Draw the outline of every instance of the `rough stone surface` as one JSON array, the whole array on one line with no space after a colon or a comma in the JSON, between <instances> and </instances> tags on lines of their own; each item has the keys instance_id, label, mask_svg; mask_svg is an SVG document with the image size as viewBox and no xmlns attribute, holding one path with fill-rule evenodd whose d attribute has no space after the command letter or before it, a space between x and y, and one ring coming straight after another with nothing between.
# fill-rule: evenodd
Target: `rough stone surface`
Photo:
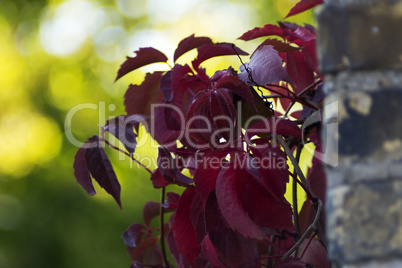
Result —
<instances>
[{"instance_id":1,"label":"rough stone surface","mask_svg":"<svg viewBox=\"0 0 402 268\"><path fill-rule=\"evenodd\" d=\"M402 111L401 107L402 99L402 88L387 88L380 91L345 91L339 90L328 95L325 103L330 103L337 102L338 111L336 118L328 118L324 125L324 128L331 127L331 124L337 124L337 131L324 131L323 139L328 146L327 150L326 161L329 165L334 161L334 157L338 158L336 162L341 166L347 165L358 164L379 163L396 160L402 160Z\"/></svg>"},{"instance_id":2,"label":"rough stone surface","mask_svg":"<svg viewBox=\"0 0 402 268\"><path fill-rule=\"evenodd\" d=\"M368 263L372 260L391 260L402 256L402 178L396 178L389 181L373 182L369 184L365 183L359 183L332 188L328 190L327 206L328 248L330 257L335 263L344 267L348 264ZM330 174L329 180L332 179Z\"/></svg>"},{"instance_id":3,"label":"rough stone surface","mask_svg":"<svg viewBox=\"0 0 402 268\"><path fill-rule=\"evenodd\" d=\"M402 22L402 1L333 1L327 4L322 8L317 17L318 23L318 52L320 60L321 72L326 73L337 72L341 70L363 70L391 68L402 68L402 37L399 33Z\"/></svg>"},{"instance_id":4,"label":"rough stone surface","mask_svg":"<svg viewBox=\"0 0 402 268\"><path fill-rule=\"evenodd\" d=\"M402 70L375 70L373 71L363 71L355 72L347 71L341 72L336 75L327 75L325 79L324 90L326 94L330 93L334 91L338 92L361 91L377 91L380 89L382 89L402 87Z\"/></svg>"}]
</instances>

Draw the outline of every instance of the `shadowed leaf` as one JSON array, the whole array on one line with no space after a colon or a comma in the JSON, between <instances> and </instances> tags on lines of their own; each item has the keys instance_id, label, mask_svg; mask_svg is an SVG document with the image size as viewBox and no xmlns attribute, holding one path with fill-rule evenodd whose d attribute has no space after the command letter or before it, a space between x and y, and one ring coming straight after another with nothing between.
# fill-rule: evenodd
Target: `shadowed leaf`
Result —
<instances>
[{"instance_id":1,"label":"shadowed leaf","mask_svg":"<svg viewBox=\"0 0 402 268\"><path fill-rule=\"evenodd\" d=\"M92 177L97 181L100 186L106 190L106 192L113 196L113 197L121 209L120 192L121 188L109 159L108 158L103 148L100 146L99 137L95 135L88 140L89 143L94 142L97 146L86 149L85 158L87 165L89 171Z\"/></svg>"},{"instance_id":2,"label":"shadowed leaf","mask_svg":"<svg viewBox=\"0 0 402 268\"><path fill-rule=\"evenodd\" d=\"M207 44L212 43L211 39L207 37L195 37L193 33L192 35L182 40L179 44L177 48L174 53L174 62L176 62L178 58L187 52L195 48L197 48L203 45Z\"/></svg>"},{"instance_id":3,"label":"shadowed leaf","mask_svg":"<svg viewBox=\"0 0 402 268\"><path fill-rule=\"evenodd\" d=\"M283 36L283 29L282 29L276 25L268 24L267 24L262 27L257 27L252 30L248 31L245 33L240 37L238 39L246 41L252 40L258 38L258 37L275 35L279 36Z\"/></svg>"},{"instance_id":4,"label":"shadowed leaf","mask_svg":"<svg viewBox=\"0 0 402 268\"><path fill-rule=\"evenodd\" d=\"M85 158L86 148L82 147L77 151L75 157L73 166L74 170L74 174L78 183L86 190L88 194L92 196L96 194L96 192L92 183L92 181L89 170L88 170ZM83 144L86 145L84 146L88 145L88 142Z\"/></svg>"},{"instance_id":5,"label":"shadowed leaf","mask_svg":"<svg viewBox=\"0 0 402 268\"><path fill-rule=\"evenodd\" d=\"M149 227L152 219L160 215L160 203L152 201L150 201L146 203L143 209L143 217L145 224Z\"/></svg>"},{"instance_id":6,"label":"shadowed leaf","mask_svg":"<svg viewBox=\"0 0 402 268\"><path fill-rule=\"evenodd\" d=\"M152 115L151 114L151 105L159 103L162 98L162 94L159 88L159 83L163 72L156 72L152 73L147 73L145 79L141 85L130 85L124 96L124 102L125 110L128 115L140 114L148 116Z\"/></svg>"},{"instance_id":7,"label":"shadowed leaf","mask_svg":"<svg viewBox=\"0 0 402 268\"><path fill-rule=\"evenodd\" d=\"M116 81L120 78L126 74L139 68L152 63L161 62L165 62L169 59L161 52L151 47L147 47L145 48L141 48L137 51L135 51L136 55L135 57L127 57L126 61L119 68L117 76L115 80Z\"/></svg>"},{"instance_id":8,"label":"shadowed leaf","mask_svg":"<svg viewBox=\"0 0 402 268\"><path fill-rule=\"evenodd\" d=\"M235 171L232 165L222 168L218 176L216 184L216 195L218 204L223 216L226 220L232 229L236 230L245 237L254 239L262 241L266 239L265 235L248 215L241 205L241 201L237 195L235 183Z\"/></svg>"},{"instance_id":9,"label":"shadowed leaf","mask_svg":"<svg viewBox=\"0 0 402 268\"><path fill-rule=\"evenodd\" d=\"M236 51L239 55L248 55L248 53L244 51L237 47L236 46L234 51L232 44L228 43L217 43L215 44L206 44L202 46L197 48L198 52L198 56L192 63L195 70L198 70L201 63L211 58L219 56L232 55L236 55Z\"/></svg>"},{"instance_id":10,"label":"shadowed leaf","mask_svg":"<svg viewBox=\"0 0 402 268\"><path fill-rule=\"evenodd\" d=\"M178 250L186 261L190 264L194 264L195 259L199 256L199 251L197 243L196 232L195 228L194 228L190 217L192 201L196 193L194 189L187 188L183 193L180 200L175 216L172 228L173 233L176 244Z\"/></svg>"}]
</instances>

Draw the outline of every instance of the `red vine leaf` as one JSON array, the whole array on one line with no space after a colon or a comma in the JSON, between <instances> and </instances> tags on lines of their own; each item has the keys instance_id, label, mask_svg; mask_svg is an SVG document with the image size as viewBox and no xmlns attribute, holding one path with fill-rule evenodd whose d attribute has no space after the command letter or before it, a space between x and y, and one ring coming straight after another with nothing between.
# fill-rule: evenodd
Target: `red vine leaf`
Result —
<instances>
[{"instance_id":1,"label":"red vine leaf","mask_svg":"<svg viewBox=\"0 0 402 268\"><path fill-rule=\"evenodd\" d=\"M248 55L248 53L235 46L233 49L232 44L228 43L217 43L215 44L209 44L201 45L203 46L197 48L198 52L198 56L192 63L193 66L195 70L198 70L201 63L211 58L219 56L232 55L236 55L236 51L239 55Z\"/></svg>"},{"instance_id":2,"label":"red vine leaf","mask_svg":"<svg viewBox=\"0 0 402 268\"><path fill-rule=\"evenodd\" d=\"M308 63L305 59L304 55L299 51L295 51L293 52L287 52L285 56L286 60L286 69L288 74L294 82L295 86L296 86L294 90L296 94L300 92L315 82L315 76L313 71Z\"/></svg>"},{"instance_id":3,"label":"red vine leaf","mask_svg":"<svg viewBox=\"0 0 402 268\"><path fill-rule=\"evenodd\" d=\"M166 208L167 209L176 209L178 206L180 199L180 195L176 194L178 193L171 192L166 193L167 199L163 205L162 203L162 207Z\"/></svg>"},{"instance_id":4,"label":"red vine leaf","mask_svg":"<svg viewBox=\"0 0 402 268\"><path fill-rule=\"evenodd\" d=\"M283 81L293 83L292 79L291 79L283 66L283 62L277 51L270 45L259 47L259 49L251 56L250 62L240 66L240 72L239 76L241 80L247 83L252 83L254 82L262 86L276 82ZM249 73L251 73L253 81L250 81Z\"/></svg>"},{"instance_id":5,"label":"red vine leaf","mask_svg":"<svg viewBox=\"0 0 402 268\"><path fill-rule=\"evenodd\" d=\"M121 209L120 192L121 188L109 159L108 158L104 150L101 146L99 141L99 137L95 135L86 142L95 144L98 146L91 146L90 148L86 148L85 157L86 164L89 171L92 177L97 181L100 186L106 190L115 200Z\"/></svg>"},{"instance_id":6,"label":"red vine leaf","mask_svg":"<svg viewBox=\"0 0 402 268\"><path fill-rule=\"evenodd\" d=\"M216 195L218 204L223 216L226 220L232 229L236 230L245 237L254 239L262 241L267 239L266 237L253 220L249 217L247 213L242 206L241 201L237 195L236 191L235 180L235 172L234 168L231 164L229 167L222 168L218 176L216 184Z\"/></svg>"},{"instance_id":7,"label":"red vine leaf","mask_svg":"<svg viewBox=\"0 0 402 268\"><path fill-rule=\"evenodd\" d=\"M261 134L268 133L275 135L292 136L297 139L301 139L302 135L301 130L296 122L287 119L270 117L266 119L257 121L247 128L245 137L248 142L253 136Z\"/></svg>"},{"instance_id":8,"label":"red vine leaf","mask_svg":"<svg viewBox=\"0 0 402 268\"><path fill-rule=\"evenodd\" d=\"M77 152L75 156L73 167L74 169L74 177L75 175L77 181L87 192L91 196L96 194L92 181L89 170L88 170L85 158L86 149L83 145ZM87 141L84 145L88 145Z\"/></svg>"},{"instance_id":9,"label":"red vine leaf","mask_svg":"<svg viewBox=\"0 0 402 268\"><path fill-rule=\"evenodd\" d=\"M131 247L136 247L138 243L139 244L143 237L146 233L146 228L144 225L136 223L131 225L123 232L122 237L124 240L126 245L130 246Z\"/></svg>"},{"instance_id":10,"label":"red vine leaf","mask_svg":"<svg viewBox=\"0 0 402 268\"><path fill-rule=\"evenodd\" d=\"M136 55L135 57L127 57L126 61L119 68L117 76L115 80L116 81L123 76L128 73L146 65L153 63L162 62L166 62L168 59L163 53L158 50L151 47L146 47L148 48L141 48L137 51L135 51Z\"/></svg>"},{"instance_id":11,"label":"red vine leaf","mask_svg":"<svg viewBox=\"0 0 402 268\"><path fill-rule=\"evenodd\" d=\"M192 35L182 40L179 44L177 48L174 53L174 62L176 62L178 58L187 52L195 48L197 48L203 45L212 43L211 39L207 37L195 37L193 33Z\"/></svg>"},{"instance_id":12,"label":"red vine leaf","mask_svg":"<svg viewBox=\"0 0 402 268\"><path fill-rule=\"evenodd\" d=\"M257 49L263 46L269 45L273 46L274 49L280 53L286 52L297 51L301 50L301 48L300 47L296 47L284 42L277 39L268 39L261 43Z\"/></svg>"},{"instance_id":13,"label":"red vine leaf","mask_svg":"<svg viewBox=\"0 0 402 268\"><path fill-rule=\"evenodd\" d=\"M296 4L290 11L286 16L285 18L301 13L307 10L311 9L316 6L324 3L324 0L302 0Z\"/></svg>"},{"instance_id":14,"label":"red vine leaf","mask_svg":"<svg viewBox=\"0 0 402 268\"><path fill-rule=\"evenodd\" d=\"M228 225L223 217L214 192L210 194L210 195L205 205L204 218L205 226L205 230L209 236L211 242L215 249L216 254L219 256L219 260L227 267L255 267L255 260L257 257L257 249L256 244L252 239L247 239L234 230ZM215 257L213 256L206 255L209 261L215 263L216 261Z\"/></svg>"},{"instance_id":15,"label":"red vine leaf","mask_svg":"<svg viewBox=\"0 0 402 268\"><path fill-rule=\"evenodd\" d=\"M228 76L224 77L217 82L216 87L217 88L225 88L236 94L240 96L249 103L253 106L255 107L255 105L252 93L250 87L237 76L230 75L232 76Z\"/></svg>"},{"instance_id":16,"label":"red vine leaf","mask_svg":"<svg viewBox=\"0 0 402 268\"><path fill-rule=\"evenodd\" d=\"M143 209L143 217L145 224L149 227L152 219L160 215L160 203L158 202L150 201L146 203Z\"/></svg>"},{"instance_id":17,"label":"red vine leaf","mask_svg":"<svg viewBox=\"0 0 402 268\"><path fill-rule=\"evenodd\" d=\"M283 29L282 29L276 25L271 24L267 24L262 27L257 27L252 30L248 31L245 33L240 37L238 39L246 41L252 40L258 38L258 37L275 35L279 36L283 36Z\"/></svg>"},{"instance_id":18,"label":"red vine leaf","mask_svg":"<svg viewBox=\"0 0 402 268\"><path fill-rule=\"evenodd\" d=\"M194 189L187 188L183 193L181 197L175 216L172 228L173 233L177 248L188 264L194 264L195 260L199 255L199 252L196 235L196 231L192 223L190 216L191 211L191 207L194 197L196 194Z\"/></svg>"},{"instance_id":19,"label":"red vine leaf","mask_svg":"<svg viewBox=\"0 0 402 268\"><path fill-rule=\"evenodd\" d=\"M208 234L204 237L204 238L201 243L201 249L206 259L213 265L217 267L225 267L219 260L219 258L215 248Z\"/></svg>"},{"instance_id":20,"label":"red vine leaf","mask_svg":"<svg viewBox=\"0 0 402 268\"><path fill-rule=\"evenodd\" d=\"M126 116L122 115L108 120L106 124L103 128L103 130L107 131L117 138L124 146L129 153L133 154L135 150L137 144L136 140L137 136L134 132L134 127L139 125L138 123L146 120L146 117L141 115L134 115Z\"/></svg>"},{"instance_id":21,"label":"red vine leaf","mask_svg":"<svg viewBox=\"0 0 402 268\"><path fill-rule=\"evenodd\" d=\"M162 98L162 94L159 88L159 83L162 76L163 72L156 72L152 73L147 73L145 79L141 85L130 85L124 96L124 102L125 110L128 115L139 114L150 116L151 114L151 105L159 103Z\"/></svg>"},{"instance_id":22,"label":"red vine leaf","mask_svg":"<svg viewBox=\"0 0 402 268\"><path fill-rule=\"evenodd\" d=\"M161 188L165 187L171 183L167 181L166 181L164 177L162 175L159 169L160 168L158 168L154 170L151 175L151 180L154 187L155 188Z\"/></svg>"}]
</instances>

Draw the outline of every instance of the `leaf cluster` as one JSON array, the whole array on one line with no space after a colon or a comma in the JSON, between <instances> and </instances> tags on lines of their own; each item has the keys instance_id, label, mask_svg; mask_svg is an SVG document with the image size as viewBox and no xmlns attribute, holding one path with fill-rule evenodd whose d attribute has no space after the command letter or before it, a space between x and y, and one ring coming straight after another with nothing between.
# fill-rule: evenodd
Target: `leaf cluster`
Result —
<instances>
[{"instance_id":1,"label":"leaf cluster","mask_svg":"<svg viewBox=\"0 0 402 268\"><path fill-rule=\"evenodd\" d=\"M141 85L129 85L124 97L125 114L109 120L102 129L116 137L123 144L124 149L113 146L104 135L91 137L77 152L74 163L76 180L91 195L95 194L91 177L114 198L120 207L120 185L102 145L106 143L138 162L133 156L135 150L139 124L144 125L154 140L159 143L158 167L152 171L147 168L153 186L162 190L161 202L148 202L143 209L144 224L134 223L122 234L132 261L131 267L170 267L165 247L166 243L178 267L329 267L324 230L325 177L322 164L315 160L306 177L300 170L298 163L304 144L313 142L318 153L322 145L319 136L320 122L309 126L302 125L313 113L321 109L323 76L318 71L315 28L309 25L301 26L284 21L248 31L238 38L245 41L263 37L263 41L252 54L248 63L242 63L238 71L231 67L218 71L210 78L201 64L212 57L229 56L245 56L249 54L231 43L214 43L210 38L190 36L181 41L173 55L174 65L169 71L148 73ZM154 47L140 48L134 57L128 57L120 67L116 79L146 65L158 62L167 62L168 57ZM297 197L291 203L284 197L289 178L304 189L308 198L298 213ZM292 9L288 16L297 14L322 2L318 0L303 0ZM176 62L183 55L193 49L197 49L197 57L189 64L181 65ZM185 189L181 195L164 191L172 184L181 186ZM160 221L159 228L152 228L150 222L158 216ZM294 110L295 102L301 104L303 110ZM164 222L164 215L170 213L169 223ZM294 171L287 164L288 158L293 163ZM284 113L272 108L283 106Z\"/></svg>"}]
</instances>

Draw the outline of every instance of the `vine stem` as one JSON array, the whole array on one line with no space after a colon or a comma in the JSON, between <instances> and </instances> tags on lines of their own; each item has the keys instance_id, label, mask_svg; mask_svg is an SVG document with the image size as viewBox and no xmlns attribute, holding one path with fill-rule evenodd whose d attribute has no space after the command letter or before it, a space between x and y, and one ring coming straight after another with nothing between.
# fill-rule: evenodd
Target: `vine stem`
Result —
<instances>
[{"instance_id":1,"label":"vine stem","mask_svg":"<svg viewBox=\"0 0 402 268\"><path fill-rule=\"evenodd\" d=\"M317 212L313 222L308 228L305 232L292 248L286 253L282 256L282 260L286 259L286 258L290 257L291 254L298 249L304 240L310 233L312 231L316 231L318 228L318 224L320 217L322 209L323 204L321 200L319 199L317 199L318 204L317 208Z\"/></svg>"},{"instance_id":2,"label":"vine stem","mask_svg":"<svg viewBox=\"0 0 402 268\"><path fill-rule=\"evenodd\" d=\"M310 186L308 182L300 168L297 161L294 157L289 147L285 141L282 135L278 135L278 139L280 144L281 144L292 163L298 176L302 182L303 187L307 194L310 198L313 203L316 204L316 214L313 223L309 226L305 232L290 250L282 256L282 260L287 258L294 252L298 249L305 238L309 235L311 231L315 231L318 229L318 225L323 205L322 201L315 195Z\"/></svg>"},{"instance_id":3,"label":"vine stem","mask_svg":"<svg viewBox=\"0 0 402 268\"><path fill-rule=\"evenodd\" d=\"M292 152L289 147L284 140L282 135L277 135L279 143L280 143L283 148L284 148L285 152L291 161L295 169L295 171L303 184L308 191L311 196L314 200L311 201L315 201L318 199L317 197L312 190L307 180L299 166L297 161L294 157Z\"/></svg>"},{"instance_id":4,"label":"vine stem","mask_svg":"<svg viewBox=\"0 0 402 268\"><path fill-rule=\"evenodd\" d=\"M161 238L160 242L161 244L161 248L163 259L163 264L164 268L169 268L170 266L169 262L167 258L165 246L164 229L164 215L165 209L162 205L165 201L165 192L166 190L164 186L161 190L161 197L160 216L160 232Z\"/></svg>"},{"instance_id":5,"label":"vine stem","mask_svg":"<svg viewBox=\"0 0 402 268\"><path fill-rule=\"evenodd\" d=\"M143 164L138 160L134 158L134 156L125 151L124 151L121 149L111 144L110 143L110 142L105 139L103 139L105 143L111 147L112 148L119 151L119 152L123 153L129 157L131 159L138 164L143 168L149 173L152 174L152 171Z\"/></svg>"},{"instance_id":6,"label":"vine stem","mask_svg":"<svg viewBox=\"0 0 402 268\"><path fill-rule=\"evenodd\" d=\"M298 209L297 190L297 177L296 168L294 168L294 173L292 185L292 195L293 207L294 221L298 234L300 234ZM297 163L301 162L300 161L301 152L304 145L300 144L297 146L296 159Z\"/></svg>"}]
</instances>

